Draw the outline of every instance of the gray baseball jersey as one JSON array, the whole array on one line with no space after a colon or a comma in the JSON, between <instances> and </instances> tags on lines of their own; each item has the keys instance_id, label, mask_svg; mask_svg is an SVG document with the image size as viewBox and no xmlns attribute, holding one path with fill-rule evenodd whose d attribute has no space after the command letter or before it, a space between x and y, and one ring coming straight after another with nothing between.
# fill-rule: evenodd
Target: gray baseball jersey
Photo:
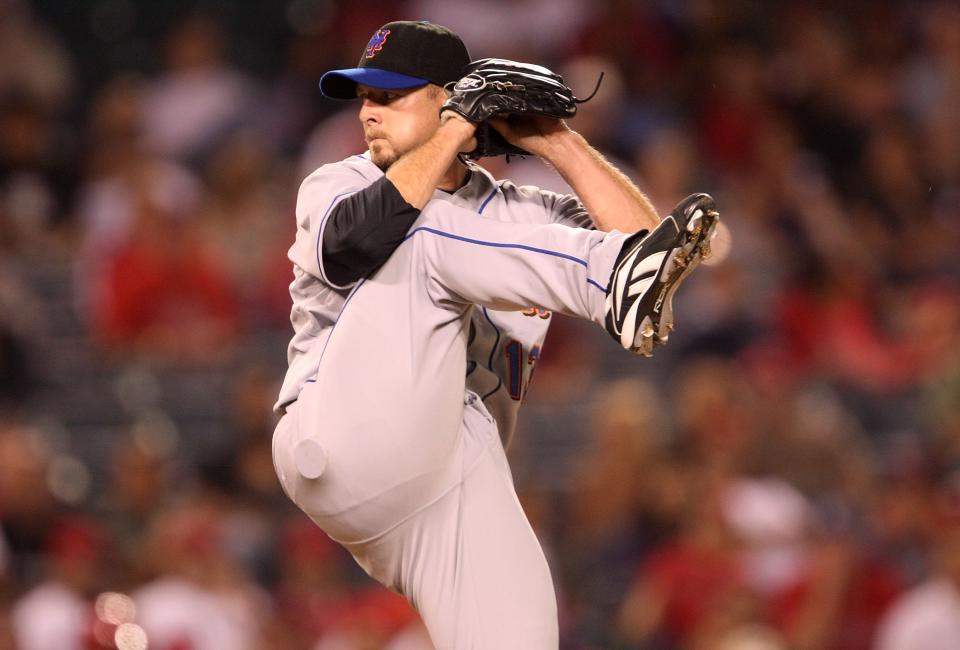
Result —
<instances>
[{"instance_id":1,"label":"gray baseball jersey","mask_svg":"<svg viewBox=\"0 0 960 650\"><path fill-rule=\"evenodd\" d=\"M290 289L293 304L291 320L296 332L288 348L288 370L275 408L279 412L299 395L300 390L316 371L318 356L352 286L337 286L330 282L323 272L319 246L326 220L336 203L380 178L384 174L365 153L321 167L303 181L297 207L298 229L296 241L288 252L296 274ZM523 311L501 311L479 306L472 314L467 369L467 387L479 395L496 420L501 437L507 447L516 427L518 412L544 344L552 313L541 306L532 305ZM593 223L576 196L558 194L531 187L519 187L509 181L496 181L488 171L470 163L470 176L466 184L453 194L437 190L432 199L448 202L476 213L478 218L505 222L539 224L556 223L574 227L593 228Z\"/></svg>"}]
</instances>

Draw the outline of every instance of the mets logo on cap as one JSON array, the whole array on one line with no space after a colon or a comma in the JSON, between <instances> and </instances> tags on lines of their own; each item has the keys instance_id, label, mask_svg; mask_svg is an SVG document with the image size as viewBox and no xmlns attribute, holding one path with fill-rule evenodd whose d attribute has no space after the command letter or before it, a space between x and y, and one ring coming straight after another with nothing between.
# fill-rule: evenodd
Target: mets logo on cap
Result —
<instances>
[{"instance_id":1,"label":"mets logo on cap","mask_svg":"<svg viewBox=\"0 0 960 650\"><path fill-rule=\"evenodd\" d=\"M366 58L373 58L377 53L381 51L389 34L391 33L390 30L380 29L372 36L366 48Z\"/></svg>"}]
</instances>

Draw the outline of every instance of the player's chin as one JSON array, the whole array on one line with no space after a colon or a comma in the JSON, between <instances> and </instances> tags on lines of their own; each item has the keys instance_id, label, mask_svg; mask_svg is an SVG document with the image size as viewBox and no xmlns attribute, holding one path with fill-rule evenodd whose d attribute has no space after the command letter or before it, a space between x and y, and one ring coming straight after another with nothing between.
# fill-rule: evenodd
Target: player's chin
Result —
<instances>
[{"instance_id":1,"label":"player's chin","mask_svg":"<svg viewBox=\"0 0 960 650\"><path fill-rule=\"evenodd\" d=\"M384 172L397 161L398 157L391 147L382 145L378 142L373 142L370 147L371 161Z\"/></svg>"}]
</instances>

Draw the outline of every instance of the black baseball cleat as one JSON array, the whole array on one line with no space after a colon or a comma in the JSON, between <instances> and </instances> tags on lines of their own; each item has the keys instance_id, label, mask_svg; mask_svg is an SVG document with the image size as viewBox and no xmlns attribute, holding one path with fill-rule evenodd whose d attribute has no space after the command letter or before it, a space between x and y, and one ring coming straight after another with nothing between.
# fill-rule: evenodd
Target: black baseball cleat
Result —
<instances>
[{"instance_id":1,"label":"black baseball cleat","mask_svg":"<svg viewBox=\"0 0 960 650\"><path fill-rule=\"evenodd\" d=\"M650 232L641 231L627 240L615 264L607 290L605 323L607 332L626 349L644 356L651 356L654 345L665 343L673 326L672 298L683 279L704 259L710 256L710 242L719 219L713 199L708 194L698 193L684 199Z\"/></svg>"}]
</instances>

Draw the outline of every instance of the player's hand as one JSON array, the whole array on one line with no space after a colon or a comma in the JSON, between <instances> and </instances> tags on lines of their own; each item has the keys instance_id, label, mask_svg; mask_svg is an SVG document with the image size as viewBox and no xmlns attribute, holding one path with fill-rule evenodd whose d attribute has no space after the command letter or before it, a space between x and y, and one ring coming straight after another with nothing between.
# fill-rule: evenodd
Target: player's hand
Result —
<instances>
[{"instance_id":1,"label":"player's hand","mask_svg":"<svg viewBox=\"0 0 960 650\"><path fill-rule=\"evenodd\" d=\"M476 126L467 120L460 114L450 110L441 111L440 117L441 127L450 131L457 137L461 139L459 153L468 153L477 147L477 141L475 136Z\"/></svg>"},{"instance_id":2,"label":"player's hand","mask_svg":"<svg viewBox=\"0 0 960 650\"><path fill-rule=\"evenodd\" d=\"M548 159L551 147L557 137L561 137L571 131L564 120L552 117L538 115L522 116L517 114L504 117L492 117L488 120L489 124L511 144L527 151L541 158Z\"/></svg>"}]
</instances>

